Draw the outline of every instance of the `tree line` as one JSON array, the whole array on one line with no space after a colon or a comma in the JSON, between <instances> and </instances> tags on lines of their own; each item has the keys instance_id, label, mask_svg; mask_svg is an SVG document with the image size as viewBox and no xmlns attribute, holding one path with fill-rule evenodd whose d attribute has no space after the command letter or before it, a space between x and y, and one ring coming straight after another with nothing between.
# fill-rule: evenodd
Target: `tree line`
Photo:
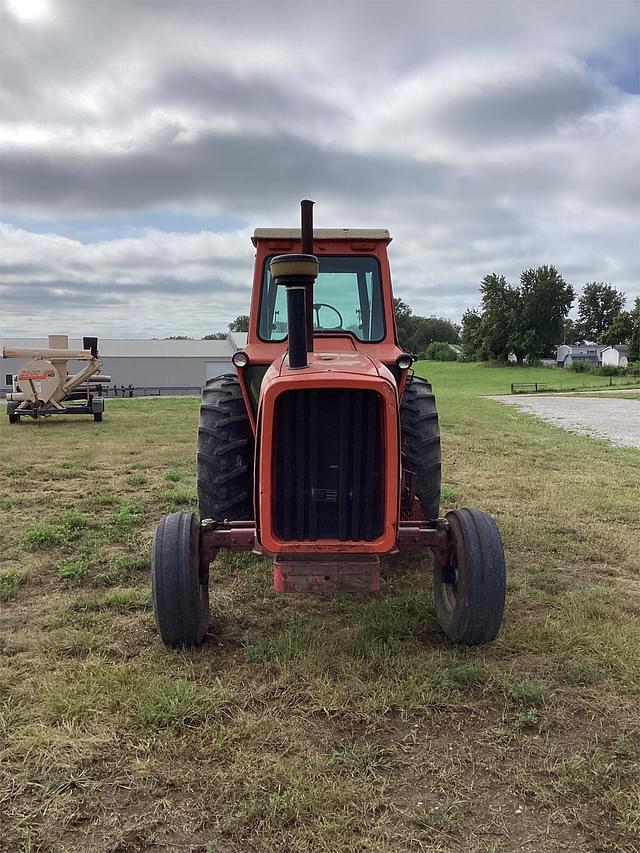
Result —
<instances>
[{"instance_id":1,"label":"tree line","mask_svg":"<svg viewBox=\"0 0 640 853\"><path fill-rule=\"evenodd\" d=\"M480 286L481 308L467 310L462 319L461 339L463 359L477 361L492 360L505 361L513 354L518 363L535 361L545 357L554 357L557 346L562 343L575 343L580 340L593 340L606 344L626 344L630 347L629 360L638 359L640 312L640 299L636 299L634 307L625 312L625 295L606 282L591 282L586 284L578 300L578 317L575 322L567 317L575 299L575 291L552 264L522 271L518 286L511 285L502 274L492 273L485 276Z\"/></svg>"}]
</instances>

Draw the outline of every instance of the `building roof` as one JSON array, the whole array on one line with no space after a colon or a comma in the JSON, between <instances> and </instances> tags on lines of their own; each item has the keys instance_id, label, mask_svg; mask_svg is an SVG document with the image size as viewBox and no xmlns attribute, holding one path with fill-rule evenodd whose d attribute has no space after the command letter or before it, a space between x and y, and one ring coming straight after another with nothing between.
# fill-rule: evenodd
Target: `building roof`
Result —
<instances>
[{"instance_id":1,"label":"building roof","mask_svg":"<svg viewBox=\"0 0 640 853\"><path fill-rule=\"evenodd\" d=\"M237 341L242 338L243 333L234 333L234 338L230 335L224 340L186 340L120 339L99 338L98 343L99 354L103 357L151 357L182 358L187 357L219 359L230 359L233 353L244 344ZM0 338L0 352L3 346L26 348L47 348L47 337L41 338ZM69 349L82 349L82 338L69 338Z\"/></svg>"},{"instance_id":2,"label":"building roof","mask_svg":"<svg viewBox=\"0 0 640 853\"><path fill-rule=\"evenodd\" d=\"M315 228L313 233L316 240L338 239L353 240L363 239L374 240L383 240L388 243L393 239L387 229L371 229L349 228L319 229ZM252 239L254 246L259 239L278 239L299 240L301 236L300 228L257 228Z\"/></svg>"}]
</instances>

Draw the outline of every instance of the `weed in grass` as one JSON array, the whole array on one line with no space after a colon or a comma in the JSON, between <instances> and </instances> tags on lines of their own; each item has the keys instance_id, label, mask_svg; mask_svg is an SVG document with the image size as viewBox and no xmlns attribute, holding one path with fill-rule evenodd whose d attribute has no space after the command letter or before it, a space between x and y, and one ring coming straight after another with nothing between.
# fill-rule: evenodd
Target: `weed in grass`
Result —
<instances>
[{"instance_id":1,"label":"weed in grass","mask_svg":"<svg viewBox=\"0 0 640 853\"><path fill-rule=\"evenodd\" d=\"M65 510L61 516L61 524L68 532L75 532L84 529L87 525L86 519L81 512L74 510Z\"/></svg>"},{"instance_id":2,"label":"weed in grass","mask_svg":"<svg viewBox=\"0 0 640 853\"><path fill-rule=\"evenodd\" d=\"M26 547L32 550L43 549L53 546L64 544L65 540L64 531L59 525L42 522L38 522L30 527L27 531L23 540Z\"/></svg>"},{"instance_id":3,"label":"weed in grass","mask_svg":"<svg viewBox=\"0 0 640 853\"><path fill-rule=\"evenodd\" d=\"M22 505L22 497L14 495L10 497L4 496L0 496L0 511L5 509L10 510Z\"/></svg>"},{"instance_id":4,"label":"weed in grass","mask_svg":"<svg viewBox=\"0 0 640 853\"><path fill-rule=\"evenodd\" d=\"M455 802L446 805L421 808L421 803L413 814L412 819L415 827L431 837L448 836L455 834L461 827L464 819L464 814L461 803Z\"/></svg>"},{"instance_id":5,"label":"weed in grass","mask_svg":"<svg viewBox=\"0 0 640 853\"><path fill-rule=\"evenodd\" d=\"M147 484L148 479L145 475L141 474L133 474L128 476L126 481L128 485L133 486L142 486Z\"/></svg>"},{"instance_id":6,"label":"weed in grass","mask_svg":"<svg viewBox=\"0 0 640 853\"><path fill-rule=\"evenodd\" d=\"M218 682L206 687L178 678L153 678L138 694L137 701L132 703L131 716L134 723L144 731L177 729L209 724L220 718L232 702L234 694Z\"/></svg>"},{"instance_id":7,"label":"weed in grass","mask_svg":"<svg viewBox=\"0 0 640 853\"><path fill-rule=\"evenodd\" d=\"M124 553L116 554L113 560L113 566L119 572L125 572L145 570L149 567L151 561L150 548L146 547L140 549L137 553Z\"/></svg>"},{"instance_id":8,"label":"weed in grass","mask_svg":"<svg viewBox=\"0 0 640 853\"><path fill-rule=\"evenodd\" d=\"M122 613L139 610L148 610L151 605L150 591L131 588L116 588L107 593L86 594L72 602L69 606L69 611L84 612L110 610Z\"/></svg>"},{"instance_id":9,"label":"weed in grass","mask_svg":"<svg viewBox=\"0 0 640 853\"><path fill-rule=\"evenodd\" d=\"M119 502L115 495L108 493L102 493L89 495L85 498L85 503L89 506L93 508L111 507L116 505Z\"/></svg>"},{"instance_id":10,"label":"weed in grass","mask_svg":"<svg viewBox=\"0 0 640 853\"><path fill-rule=\"evenodd\" d=\"M53 470L48 473L47 478L49 480L63 480L83 478L85 473L83 469L74 467L61 467Z\"/></svg>"},{"instance_id":11,"label":"weed in grass","mask_svg":"<svg viewBox=\"0 0 640 853\"><path fill-rule=\"evenodd\" d=\"M143 511L140 505L133 503L126 503L111 514L111 526L121 533L133 530L137 526L143 521Z\"/></svg>"},{"instance_id":12,"label":"weed in grass","mask_svg":"<svg viewBox=\"0 0 640 853\"><path fill-rule=\"evenodd\" d=\"M458 491L456 487L449 485L443 484L441 487L441 501L451 503L456 501L458 497Z\"/></svg>"},{"instance_id":13,"label":"weed in grass","mask_svg":"<svg viewBox=\"0 0 640 853\"><path fill-rule=\"evenodd\" d=\"M396 766L397 762L390 751L367 741L361 743L342 745L328 755L327 762L329 766L334 766L352 775L365 774L375 776L381 775L389 772Z\"/></svg>"},{"instance_id":14,"label":"weed in grass","mask_svg":"<svg viewBox=\"0 0 640 853\"><path fill-rule=\"evenodd\" d=\"M482 680L482 674L480 668L474 663L469 662L454 666L451 670L451 676L454 682L461 685L474 685L479 684Z\"/></svg>"},{"instance_id":15,"label":"weed in grass","mask_svg":"<svg viewBox=\"0 0 640 853\"><path fill-rule=\"evenodd\" d=\"M15 599L20 588L26 583L27 577L27 573L21 569L15 568L8 568L0 571L0 602L8 602Z\"/></svg>"},{"instance_id":16,"label":"weed in grass","mask_svg":"<svg viewBox=\"0 0 640 853\"><path fill-rule=\"evenodd\" d=\"M7 477L16 478L21 478L27 476L29 472L28 468L20 466L13 466L6 469L5 473Z\"/></svg>"},{"instance_id":17,"label":"weed in grass","mask_svg":"<svg viewBox=\"0 0 640 853\"><path fill-rule=\"evenodd\" d=\"M86 520L81 512L73 510L66 510L61 515L59 521L53 523L39 522L33 525L28 529L23 541L26 547L32 550L44 549L50 546L56 546L66 544L77 537L79 532L86 526Z\"/></svg>"},{"instance_id":18,"label":"weed in grass","mask_svg":"<svg viewBox=\"0 0 640 853\"><path fill-rule=\"evenodd\" d=\"M174 482L179 482L183 477L183 473L180 469L176 467L171 467L165 474L165 479Z\"/></svg>"},{"instance_id":19,"label":"weed in grass","mask_svg":"<svg viewBox=\"0 0 640 853\"><path fill-rule=\"evenodd\" d=\"M193 507L197 500L195 491L186 489L180 490L161 491L161 497L165 501L168 512L172 512L189 507Z\"/></svg>"},{"instance_id":20,"label":"weed in grass","mask_svg":"<svg viewBox=\"0 0 640 853\"><path fill-rule=\"evenodd\" d=\"M65 560L58 568L57 571L58 576L63 579L78 579L85 575L88 569L87 561L77 558Z\"/></svg>"},{"instance_id":21,"label":"weed in grass","mask_svg":"<svg viewBox=\"0 0 640 853\"><path fill-rule=\"evenodd\" d=\"M595 671L593 666L589 662L583 661L576 660L565 663L563 674L565 682L570 685L575 686L587 686L593 683L595 679Z\"/></svg>"},{"instance_id":22,"label":"weed in grass","mask_svg":"<svg viewBox=\"0 0 640 853\"><path fill-rule=\"evenodd\" d=\"M115 569L107 569L95 573L93 579L96 585L109 586L115 586L119 584L123 581L123 574Z\"/></svg>"},{"instance_id":23,"label":"weed in grass","mask_svg":"<svg viewBox=\"0 0 640 853\"><path fill-rule=\"evenodd\" d=\"M516 713L514 721L516 729L520 730L533 729L538 727L540 723L540 716L536 707L529 707Z\"/></svg>"},{"instance_id":24,"label":"weed in grass","mask_svg":"<svg viewBox=\"0 0 640 853\"><path fill-rule=\"evenodd\" d=\"M542 704L544 701L544 688L539 684L526 679L517 680L511 685L510 692L512 697L518 701L531 705Z\"/></svg>"}]
</instances>

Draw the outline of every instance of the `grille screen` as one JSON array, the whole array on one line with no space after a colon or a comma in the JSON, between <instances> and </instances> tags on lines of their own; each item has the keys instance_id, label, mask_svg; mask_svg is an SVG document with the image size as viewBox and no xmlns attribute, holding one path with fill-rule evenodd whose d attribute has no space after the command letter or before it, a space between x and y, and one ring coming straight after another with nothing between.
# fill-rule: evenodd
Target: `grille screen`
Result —
<instances>
[{"instance_id":1,"label":"grille screen","mask_svg":"<svg viewBox=\"0 0 640 853\"><path fill-rule=\"evenodd\" d=\"M283 541L330 539L345 541L370 541L383 533L383 508L381 407L379 395L372 391L345 389L305 389L283 392L276 401L275 420L275 481L272 510L276 536Z\"/></svg>"}]
</instances>

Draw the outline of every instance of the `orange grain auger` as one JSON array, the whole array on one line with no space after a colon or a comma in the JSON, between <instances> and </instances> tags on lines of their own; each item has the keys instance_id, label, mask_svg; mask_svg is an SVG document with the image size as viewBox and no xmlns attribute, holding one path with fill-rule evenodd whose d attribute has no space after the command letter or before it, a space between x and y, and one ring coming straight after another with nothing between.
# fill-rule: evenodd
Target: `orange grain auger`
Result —
<instances>
[{"instance_id":1,"label":"orange grain auger","mask_svg":"<svg viewBox=\"0 0 640 853\"><path fill-rule=\"evenodd\" d=\"M434 550L434 599L438 621L450 640L469 646L494 640L502 620L506 583L504 552L498 529L491 516L474 509L457 509L440 518L440 439L435 399L429 383L412 375L412 357L398 346L387 247L392 237L383 229L313 229L311 201L302 201L302 229L257 229L253 239L256 255L247 346L232 357L238 373L208 380L200 409L197 454L198 513L180 512L163 517L156 528L153 549L152 578L156 626L166 646L194 645L203 641L209 620L208 567L219 549L240 550L273 556L273 581L277 591L380 590L380 558L408 548Z\"/></svg>"}]
</instances>

